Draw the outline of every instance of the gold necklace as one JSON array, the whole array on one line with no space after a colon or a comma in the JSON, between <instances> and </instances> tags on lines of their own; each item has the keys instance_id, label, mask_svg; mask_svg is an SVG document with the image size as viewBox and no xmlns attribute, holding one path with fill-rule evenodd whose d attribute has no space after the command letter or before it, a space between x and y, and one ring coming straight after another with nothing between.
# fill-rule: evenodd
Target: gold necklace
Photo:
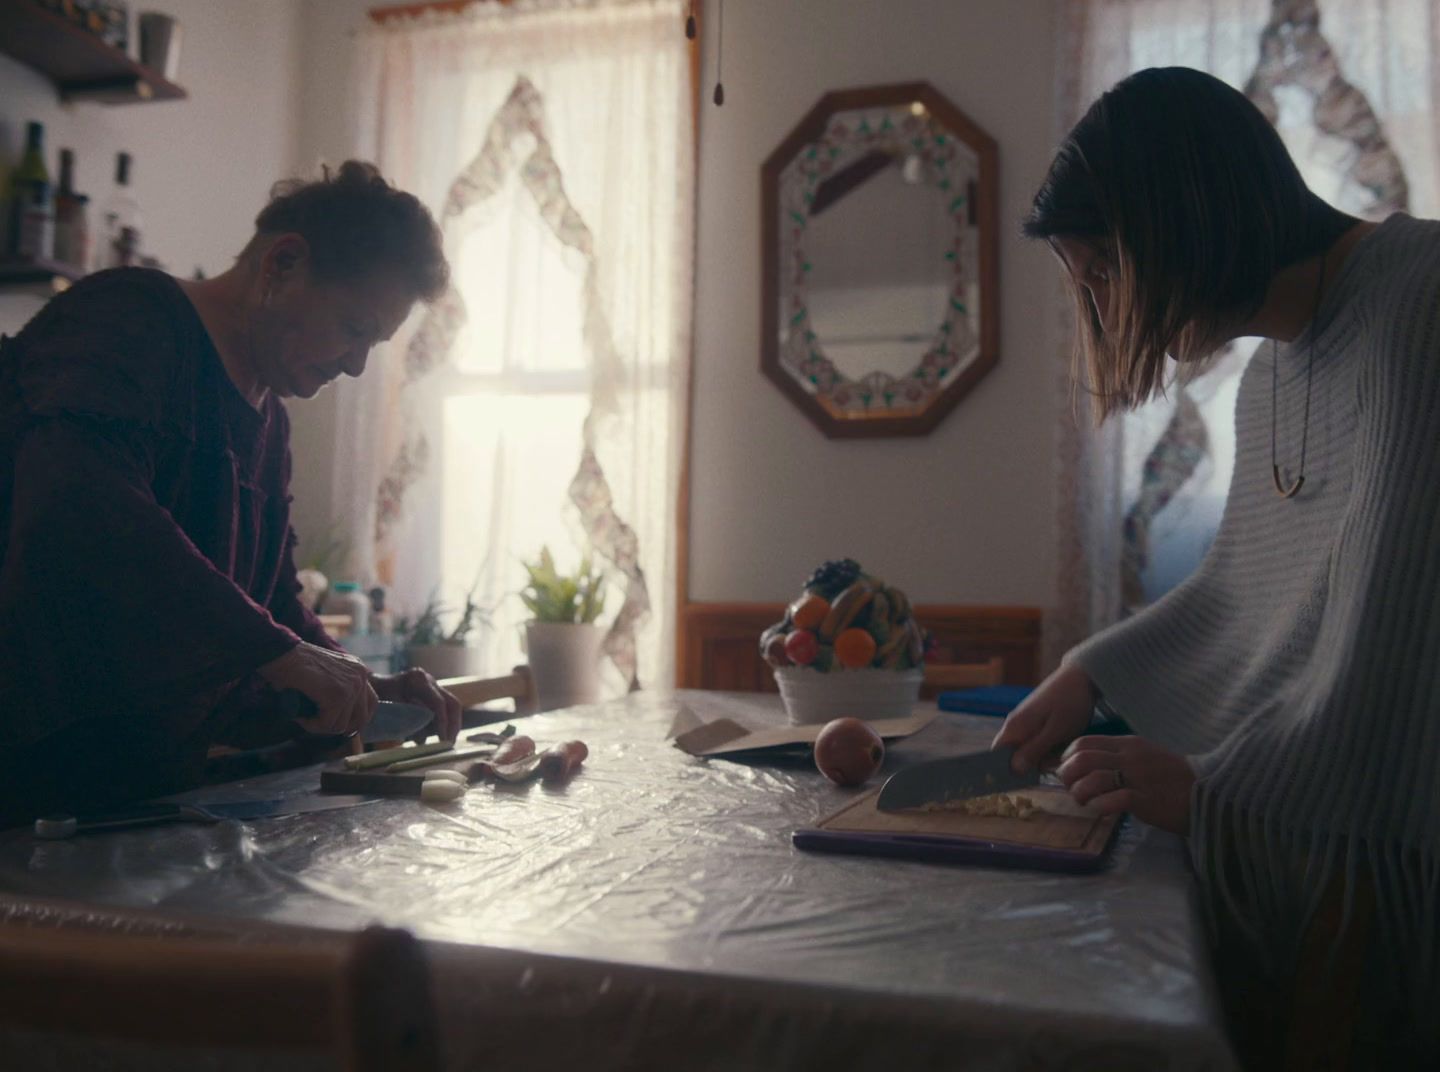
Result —
<instances>
[{"instance_id":1,"label":"gold necklace","mask_svg":"<svg viewBox=\"0 0 1440 1072\"><path fill-rule=\"evenodd\" d=\"M1316 328L1326 271L1326 254L1322 253L1311 323L1309 327L1310 335L1307 364L1307 377L1300 458L1297 477L1293 484L1287 488L1283 482L1277 456L1278 386L1278 340L1272 340L1272 472L1275 489L1282 498L1291 499L1299 493L1305 481L1304 473L1307 451L1315 350Z\"/></svg>"}]
</instances>

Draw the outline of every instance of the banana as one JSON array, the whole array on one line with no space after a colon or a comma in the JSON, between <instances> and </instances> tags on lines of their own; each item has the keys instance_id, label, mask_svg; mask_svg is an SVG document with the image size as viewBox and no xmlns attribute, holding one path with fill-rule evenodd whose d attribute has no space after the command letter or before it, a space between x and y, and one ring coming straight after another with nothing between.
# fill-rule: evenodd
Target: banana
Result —
<instances>
[{"instance_id":1,"label":"banana","mask_svg":"<svg viewBox=\"0 0 1440 1072\"><path fill-rule=\"evenodd\" d=\"M908 648L908 633L906 629L901 627L895 627L888 641L879 647L871 664L888 669L896 669L891 661L894 656L904 654Z\"/></svg>"},{"instance_id":2,"label":"banana","mask_svg":"<svg viewBox=\"0 0 1440 1072\"><path fill-rule=\"evenodd\" d=\"M918 666L922 665L924 654L924 634L913 617L908 621L906 632L908 639L908 652L912 666Z\"/></svg>"},{"instance_id":3,"label":"banana","mask_svg":"<svg viewBox=\"0 0 1440 1072\"><path fill-rule=\"evenodd\" d=\"M830 642L842 631L850 626L863 609L870 603L874 595L874 589L864 581L857 581L838 595L817 632L821 641Z\"/></svg>"},{"instance_id":4,"label":"banana","mask_svg":"<svg viewBox=\"0 0 1440 1072\"><path fill-rule=\"evenodd\" d=\"M892 607L891 620L896 623L904 622L911 615L911 607L907 596L899 588L887 587L884 592L888 597Z\"/></svg>"},{"instance_id":5,"label":"banana","mask_svg":"<svg viewBox=\"0 0 1440 1072\"><path fill-rule=\"evenodd\" d=\"M873 626L877 624L883 625L888 627L893 619L892 603L886 589L877 589L870 604L869 623Z\"/></svg>"}]
</instances>

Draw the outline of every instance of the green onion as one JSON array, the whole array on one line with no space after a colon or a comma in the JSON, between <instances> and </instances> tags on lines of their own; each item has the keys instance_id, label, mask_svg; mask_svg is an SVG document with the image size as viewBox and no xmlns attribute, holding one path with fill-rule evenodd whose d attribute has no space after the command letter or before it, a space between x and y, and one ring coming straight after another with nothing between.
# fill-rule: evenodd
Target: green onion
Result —
<instances>
[{"instance_id":1,"label":"green onion","mask_svg":"<svg viewBox=\"0 0 1440 1072\"><path fill-rule=\"evenodd\" d=\"M414 746L403 746L380 750L359 755L346 757L343 762L346 770L362 770L385 766L403 760L432 755L436 753L449 750L452 745L442 742Z\"/></svg>"}]
</instances>

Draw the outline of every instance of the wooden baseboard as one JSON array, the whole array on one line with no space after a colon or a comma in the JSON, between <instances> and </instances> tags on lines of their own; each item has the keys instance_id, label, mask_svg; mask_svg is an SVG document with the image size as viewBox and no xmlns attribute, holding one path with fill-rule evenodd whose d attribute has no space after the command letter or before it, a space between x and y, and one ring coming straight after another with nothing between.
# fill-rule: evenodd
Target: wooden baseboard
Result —
<instances>
[{"instance_id":1,"label":"wooden baseboard","mask_svg":"<svg viewBox=\"0 0 1440 1072\"><path fill-rule=\"evenodd\" d=\"M677 666L677 685L682 688L776 692L773 675L760 656L757 643L762 630L782 618L786 608L780 603L688 603L682 608ZM1040 676L1041 640L1041 610L1033 607L976 607L953 605L918 605L914 611L923 627L934 634L945 662L979 662L998 656L1004 660L1006 684L1028 685L1037 683Z\"/></svg>"}]
</instances>

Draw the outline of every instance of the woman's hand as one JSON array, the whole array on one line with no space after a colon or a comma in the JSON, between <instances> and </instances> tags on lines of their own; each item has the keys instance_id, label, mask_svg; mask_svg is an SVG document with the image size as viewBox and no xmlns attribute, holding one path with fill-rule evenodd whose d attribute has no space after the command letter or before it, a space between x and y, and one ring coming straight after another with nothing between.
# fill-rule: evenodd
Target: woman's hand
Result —
<instances>
[{"instance_id":1,"label":"woman's hand","mask_svg":"<svg viewBox=\"0 0 1440 1072\"><path fill-rule=\"evenodd\" d=\"M399 674L391 675L375 675L372 679L373 687L380 699L418 704L432 711L436 718L427 732L435 732L443 741L454 742L460 730L462 706L455 697L440 687L430 673L420 668L412 668Z\"/></svg>"},{"instance_id":2,"label":"woman's hand","mask_svg":"<svg viewBox=\"0 0 1440 1072\"><path fill-rule=\"evenodd\" d=\"M1059 752L1065 745L1085 731L1092 719L1096 696L1094 685L1080 665L1071 663L1063 665L1051 675L1009 715L991 747L1012 746L1017 750L1014 765L1018 773L1041 767L1054 766Z\"/></svg>"},{"instance_id":3,"label":"woman's hand","mask_svg":"<svg viewBox=\"0 0 1440 1072\"><path fill-rule=\"evenodd\" d=\"M1191 790L1196 778L1186 758L1139 737L1087 736L1074 740L1057 772L1078 804L1093 804L1105 814L1129 811L1147 823L1177 834L1189 834Z\"/></svg>"},{"instance_id":4,"label":"woman's hand","mask_svg":"<svg viewBox=\"0 0 1440 1072\"><path fill-rule=\"evenodd\" d=\"M296 721L309 732L315 734L346 734L362 730L370 722L378 698L370 682L370 673L363 663L352 656L308 643L301 643L282 656L260 667L257 673L276 690L294 690L308 697L318 710L314 717Z\"/></svg>"}]
</instances>

